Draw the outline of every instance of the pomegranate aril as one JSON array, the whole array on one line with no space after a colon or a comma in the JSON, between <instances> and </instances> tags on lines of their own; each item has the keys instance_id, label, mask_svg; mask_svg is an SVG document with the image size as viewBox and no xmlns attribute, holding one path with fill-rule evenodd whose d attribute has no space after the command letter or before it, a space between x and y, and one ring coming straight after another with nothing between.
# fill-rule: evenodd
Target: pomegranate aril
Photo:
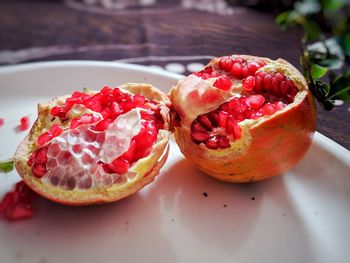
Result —
<instances>
[{"instance_id":1,"label":"pomegranate aril","mask_svg":"<svg viewBox=\"0 0 350 263\"><path fill-rule=\"evenodd\" d=\"M131 141L129 148L127 152L123 154L123 156L131 165L134 161L134 157L136 148L136 143L134 139L133 141Z\"/></svg>"},{"instance_id":2,"label":"pomegranate aril","mask_svg":"<svg viewBox=\"0 0 350 263\"><path fill-rule=\"evenodd\" d=\"M259 94L257 95L252 95L247 97L246 99L246 103L250 108L257 109L261 108L265 101L265 97Z\"/></svg>"},{"instance_id":3,"label":"pomegranate aril","mask_svg":"<svg viewBox=\"0 0 350 263\"><path fill-rule=\"evenodd\" d=\"M73 129L77 128L78 126L82 125L82 123L80 119L78 118L73 118L70 123L70 128Z\"/></svg>"},{"instance_id":4,"label":"pomegranate aril","mask_svg":"<svg viewBox=\"0 0 350 263\"><path fill-rule=\"evenodd\" d=\"M227 123L226 129L228 133L232 135L236 141L238 139L241 137L241 129L237 122L232 119L233 118L228 118Z\"/></svg>"},{"instance_id":5,"label":"pomegranate aril","mask_svg":"<svg viewBox=\"0 0 350 263\"><path fill-rule=\"evenodd\" d=\"M241 79L242 77L242 69L241 64L236 62L237 63L234 63L231 69L231 72L234 77L238 79Z\"/></svg>"},{"instance_id":6,"label":"pomegranate aril","mask_svg":"<svg viewBox=\"0 0 350 263\"><path fill-rule=\"evenodd\" d=\"M37 140L37 144L40 146L41 146L48 142L52 140L52 138L53 138L51 133L49 132L45 132L39 136Z\"/></svg>"},{"instance_id":7,"label":"pomegranate aril","mask_svg":"<svg viewBox=\"0 0 350 263\"><path fill-rule=\"evenodd\" d=\"M213 126L209 118L207 117L209 116L204 115L202 115L198 117L198 120L201 125L209 131L211 131L213 127Z\"/></svg>"},{"instance_id":8,"label":"pomegranate aril","mask_svg":"<svg viewBox=\"0 0 350 263\"><path fill-rule=\"evenodd\" d=\"M46 171L46 168L44 164L39 164L35 163L32 168L32 171L35 176L39 178L40 178L45 175Z\"/></svg>"},{"instance_id":9,"label":"pomegranate aril","mask_svg":"<svg viewBox=\"0 0 350 263\"><path fill-rule=\"evenodd\" d=\"M0 118L0 127L4 125L4 119L2 118Z\"/></svg>"},{"instance_id":10,"label":"pomegranate aril","mask_svg":"<svg viewBox=\"0 0 350 263\"><path fill-rule=\"evenodd\" d=\"M252 76L248 76L247 78L243 79L242 84L243 88L246 92L250 92L253 91L255 84L255 78Z\"/></svg>"},{"instance_id":11,"label":"pomegranate aril","mask_svg":"<svg viewBox=\"0 0 350 263\"><path fill-rule=\"evenodd\" d=\"M280 96L281 95L280 90L280 85L281 83L284 79L283 75L281 73L277 73L272 79L272 93L277 96Z\"/></svg>"},{"instance_id":12,"label":"pomegranate aril","mask_svg":"<svg viewBox=\"0 0 350 263\"><path fill-rule=\"evenodd\" d=\"M192 129L195 131L203 132L207 132L207 130L198 122L194 122Z\"/></svg>"},{"instance_id":13,"label":"pomegranate aril","mask_svg":"<svg viewBox=\"0 0 350 263\"><path fill-rule=\"evenodd\" d=\"M270 115L274 114L277 110L277 109L276 105L273 104L268 102L268 103L265 104L262 108L262 114L266 116L266 115Z\"/></svg>"},{"instance_id":14,"label":"pomegranate aril","mask_svg":"<svg viewBox=\"0 0 350 263\"><path fill-rule=\"evenodd\" d=\"M16 220L29 218L33 216L33 210L32 206L26 203L19 202L8 208L5 212L5 217L10 220Z\"/></svg>"},{"instance_id":15,"label":"pomegranate aril","mask_svg":"<svg viewBox=\"0 0 350 263\"><path fill-rule=\"evenodd\" d=\"M43 148L39 148L35 153L35 157L34 159L35 163L40 164L45 164L47 161L47 147L41 147Z\"/></svg>"},{"instance_id":16,"label":"pomegranate aril","mask_svg":"<svg viewBox=\"0 0 350 263\"><path fill-rule=\"evenodd\" d=\"M84 103L85 106L90 109L96 112L100 112L102 109L102 107L99 101L93 98L89 98L91 99L86 100Z\"/></svg>"},{"instance_id":17,"label":"pomegranate aril","mask_svg":"<svg viewBox=\"0 0 350 263\"><path fill-rule=\"evenodd\" d=\"M135 95L133 98L133 100L135 107L142 107L144 105L145 101L145 97L140 95Z\"/></svg>"},{"instance_id":18,"label":"pomegranate aril","mask_svg":"<svg viewBox=\"0 0 350 263\"><path fill-rule=\"evenodd\" d=\"M224 57L222 57L219 62L219 68L225 71L229 72L231 70L233 63L232 59L228 56Z\"/></svg>"},{"instance_id":19,"label":"pomegranate aril","mask_svg":"<svg viewBox=\"0 0 350 263\"><path fill-rule=\"evenodd\" d=\"M227 137L225 136L218 136L217 140L217 144L219 148L224 149L229 147L230 145L230 143Z\"/></svg>"},{"instance_id":20,"label":"pomegranate aril","mask_svg":"<svg viewBox=\"0 0 350 263\"><path fill-rule=\"evenodd\" d=\"M255 84L254 91L258 92L259 93L263 92L263 81L264 79L260 76L256 76L255 79Z\"/></svg>"},{"instance_id":21,"label":"pomegranate aril","mask_svg":"<svg viewBox=\"0 0 350 263\"><path fill-rule=\"evenodd\" d=\"M282 81L280 84L280 94L285 97L287 96L288 90L288 86L286 82L287 81Z\"/></svg>"},{"instance_id":22,"label":"pomegranate aril","mask_svg":"<svg viewBox=\"0 0 350 263\"><path fill-rule=\"evenodd\" d=\"M192 140L197 143L200 143L205 141L210 137L208 133L207 132L193 131L192 129L191 137L192 135Z\"/></svg>"},{"instance_id":23,"label":"pomegranate aril","mask_svg":"<svg viewBox=\"0 0 350 263\"><path fill-rule=\"evenodd\" d=\"M248 64L248 68L249 70L251 75L252 75L260 68L259 65L258 65L255 63L250 63Z\"/></svg>"},{"instance_id":24,"label":"pomegranate aril","mask_svg":"<svg viewBox=\"0 0 350 263\"><path fill-rule=\"evenodd\" d=\"M276 106L277 110L280 110L286 107L286 104L282 103L284 102L278 101L273 104Z\"/></svg>"},{"instance_id":25,"label":"pomegranate aril","mask_svg":"<svg viewBox=\"0 0 350 263\"><path fill-rule=\"evenodd\" d=\"M225 76L222 76L217 79L216 80L213 85L214 87L227 91L231 89L231 82L229 77Z\"/></svg>"},{"instance_id":26,"label":"pomegranate aril","mask_svg":"<svg viewBox=\"0 0 350 263\"><path fill-rule=\"evenodd\" d=\"M120 157L116 159L112 162L112 168L114 173L121 174L125 174L128 170L130 166L129 162L125 159L122 157Z\"/></svg>"},{"instance_id":27,"label":"pomegranate aril","mask_svg":"<svg viewBox=\"0 0 350 263\"><path fill-rule=\"evenodd\" d=\"M227 112L221 111L220 110L219 114L218 114L216 119L219 127L225 128L227 123L227 119L229 115Z\"/></svg>"},{"instance_id":28,"label":"pomegranate aril","mask_svg":"<svg viewBox=\"0 0 350 263\"><path fill-rule=\"evenodd\" d=\"M55 124L51 126L49 130L49 131L53 137L56 137L60 135L63 131L59 125L57 124Z\"/></svg>"},{"instance_id":29,"label":"pomegranate aril","mask_svg":"<svg viewBox=\"0 0 350 263\"><path fill-rule=\"evenodd\" d=\"M266 74L263 81L264 84L264 88L265 92L271 92L272 88L272 78L270 74Z\"/></svg>"},{"instance_id":30,"label":"pomegranate aril","mask_svg":"<svg viewBox=\"0 0 350 263\"><path fill-rule=\"evenodd\" d=\"M218 144L216 136L212 136L214 137L209 138L205 143L206 146L210 149L216 149L218 148Z\"/></svg>"},{"instance_id":31,"label":"pomegranate aril","mask_svg":"<svg viewBox=\"0 0 350 263\"><path fill-rule=\"evenodd\" d=\"M30 120L28 116L25 116L20 119L19 129L20 131L24 131L28 129L30 125Z\"/></svg>"},{"instance_id":32,"label":"pomegranate aril","mask_svg":"<svg viewBox=\"0 0 350 263\"><path fill-rule=\"evenodd\" d=\"M242 69L241 73L243 78L245 78L251 75L251 74L247 66L243 66Z\"/></svg>"},{"instance_id":33,"label":"pomegranate aril","mask_svg":"<svg viewBox=\"0 0 350 263\"><path fill-rule=\"evenodd\" d=\"M51 109L50 114L54 116L58 116L62 111L62 108L57 106L55 106Z\"/></svg>"},{"instance_id":34,"label":"pomegranate aril","mask_svg":"<svg viewBox=\"0 0 350 263\"><path fill-rule=\"evenodd\" d=\"M103 131L107 129L110 123L110 121L108 120L102 120L98 122L95 127L95 130L99 131Z\"/></svg>"}]
</instances>

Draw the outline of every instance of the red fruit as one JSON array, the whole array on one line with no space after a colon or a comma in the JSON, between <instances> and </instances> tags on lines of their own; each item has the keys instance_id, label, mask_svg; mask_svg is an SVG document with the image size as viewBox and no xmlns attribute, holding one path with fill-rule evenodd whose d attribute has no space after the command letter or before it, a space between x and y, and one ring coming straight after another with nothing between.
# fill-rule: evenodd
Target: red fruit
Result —
<instances>
[{"instance_id":1,"label":"red fruit","mask_svg":"<svg viewBox=\"0 0 350 263\"><path fill-rule=\"evenodd\" d=\"M231 70L233 63L232 59L228 56L226 57L222 57L220 60L219 64L219 68L225 71L229 72Z\"/></svg>"},{"instance_id":2,"label":"red fruit","mask_svg":"<svg viewBox=\"0 0 350 263\"><path fill-rule=\"evenodd\" d=\"M243 89L247 92L252 92L255 86L255 78L253 76L249 76L243 80L242 83Z\"/></svg>"},{"instance_id":3,"label":"red fruit","mask_svg":"<svg viewBox=\"0 0 350 263\"><path fill-rule=\"evenodd\" d=\"M186 91L190 90L195 93L196 87L193 82L184 80L180 82L171 90L170 95L174 109L181 118L179 125L175 127L175 137L180 149L187 158L191 160L204 172L221 180L232 182L248 182L262 180L282 173L293 167L302 157L310 145L311 139L315 129L316 115L315 106L303 76L292 66L285 61L279 60L273 62L269 59L246 56L235 55L230 57L232 61L231 74L227 76L235 83L231 93L224 94L209 101L203 101L199 95L197 101L198 108L187 103ZM218 74L227 75L223 71L215 69L223 69L225 58L213 59L207 66L213 69L212 74ZM209 86L204 92L210 93L214 88ZM243 78L241 89L237 79ZM298 95L298 100L293 99Z\"/></svg>"},{"instance_id":4,"label":"red fruit","mask_svg":"<svg viewBox=\"0 0 350 263\"><path fill-rule=\"evenodd\" d=\"M238 79L241 79L242 77L242 65L240 63L236 62L237 63L234 63L231 69L231 72L234 77Z\"/></svg>"},{"instance_id":5,"label":"red fruit","mask_svg":"<svg viewBox=\"0 0 350 263\"><path fill-rule=\"evenodd\" d=\"M232 85L229 77L225 76L221 76L223 77L219 77L214 83L213 86L215 87L226 91L231 89L231 85Z\"/></svg>"},{"instance_id":6,"label":"red fruit","mask_svg":"<svg viewBox=\"0 0 350 263\"><path fill-rule=\"evenodd\" d=\"M257 109L261 108L265 101L265 97L259 94L257 95L252 95L248 97L247 96L246 103L250 108Z\"/></svg>"},{"instance_id":7,"label":"red fruit","mask_svg":"<svg viewBox=\"0 0 350 263\"><path fill-rule=\"evenodd\" d=\"M166 150L170 134L168 129L170 117L168 107L170 103L167 96L148 84L136 84L132 83L113 89L105 87L100 91L89 91L89 93L75 92L70 96L62 97L47 104L39 104L39 119L31 130L31 134L21 143L15 156L15 164L19 173L30 187L45 197L57 202L73 205L83 205L115 201L134 193L153 180L166 160L168 154ZM10 218L30 216L30 208L20 204L6 210ZM36 145L31 141L36 137ZM206 74L210 73L208 68Z\"/></svg>"},{"instance_id":8,"label":"red fruit","mask_svg":"<svg viewBox=\"0 0 350 263\"><path fill-rule=\"evenodd\" d=\"M28 116L25 116L20 119L19 129L20 131L24 131L28 129L30 125L30 120Z\"/></svg>"}]
</instances>

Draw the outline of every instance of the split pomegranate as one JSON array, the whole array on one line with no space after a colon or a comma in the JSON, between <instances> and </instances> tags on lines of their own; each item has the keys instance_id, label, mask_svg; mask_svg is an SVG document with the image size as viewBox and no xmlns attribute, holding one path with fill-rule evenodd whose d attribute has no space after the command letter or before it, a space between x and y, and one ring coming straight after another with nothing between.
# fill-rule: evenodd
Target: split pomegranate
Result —
<instances>
[{"instance_id":1,"label":"split pomegranate","mask_svg":"<svg viewBox=\"0 0 350 263\"><path fill-rule=\"evenodd\" d=\"M214 59L201 71L194 73L179 81L177 85L171 91L170 97L179 123L175 128L175 138L181 150L186 157L195 162L198 167L208 174L224 181L235 182L248 182L262 180L282 173L292 168L302 157L310 146L316 123L316 111L314 101L303 77L292 65L281 59L274 61L270 59L241 55L234 55Z\"/></svg>"},{"instance_id":2,"label":"split pomegranate","mask_svg":"<svg viewBox=\"0 0 350 263\"><path fill-rule=\"evenodd\" d=\"M28 186L38 193L56 202L73 205L83 205L114 201L125 197L139 190L154 179L167 157L169 135L169 101L167 97L153 86L145 84L126 84L116 88L105 87L101 91L75 92L71 95L57 98L46 104L39 104L38 111L38 117L30 133L20 145L15 156L15 165L19 173Z\"/></svg>"}]
</instances>

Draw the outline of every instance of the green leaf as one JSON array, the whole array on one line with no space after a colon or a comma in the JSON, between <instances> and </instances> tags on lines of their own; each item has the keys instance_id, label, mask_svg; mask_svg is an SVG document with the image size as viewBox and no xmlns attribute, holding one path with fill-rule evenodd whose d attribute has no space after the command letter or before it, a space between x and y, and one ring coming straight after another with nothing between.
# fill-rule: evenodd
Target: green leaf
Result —
<instances>
[{"instance_id":1,"label":"green leaf","mask_svg":"<svg viewBox=\"0 0 350 263\"><path fill-rule=\"evenodd\" d=\"M7 173L13 170L14 166L14 164L13 159L9 159L9 160L0 161L0 172L5 173Z\"/></svg>"},{"instance_id":2,"label":"green leaf","mask_svg":"<svg viewBox=\"0 0 350 263\"><path fill-rule=\"evenodd\" d=\"M335 12L339 10L343 7L345 3L344 2L346 1L340 0L321 0L322 8L323 8L325 12Z\"/></svg>"},{"instance_id":3,"label":"green leaf","mask_svg":"<svg viewBox=\"0 0 350 263\"><path fill-rule=\"evenodd\" d=\"M327 95L327 100L341 99L344 100L350 100L350 71L347 72L347 73L340 75L336 78L333 81L330 85L330 89Z\"/></svg>"},{"instance_id":4,"label":"green leaf","mask_svg":"<svg viewBox=\"0 0 350 263\"><path fill-rule=\"evenodd\" d=\"M321 78L327 73L328 69L329 68L325 67L315 64L312 64L311 67L311 72L312 78L316 79Z\"/></svg>"},{"instance_id":5,"label":"green leaf","mask_svg":"<svg viewBox=\"0 0 350 263\"><path fill-rule=\"evenodd\" d=\"M302 24L304 31L305 36L308 41L313 41L319 39L320 33L321 35L321 30L319 26L315 21L309 20L305 20L303 24Z\"/></svg>"}]
</instances>

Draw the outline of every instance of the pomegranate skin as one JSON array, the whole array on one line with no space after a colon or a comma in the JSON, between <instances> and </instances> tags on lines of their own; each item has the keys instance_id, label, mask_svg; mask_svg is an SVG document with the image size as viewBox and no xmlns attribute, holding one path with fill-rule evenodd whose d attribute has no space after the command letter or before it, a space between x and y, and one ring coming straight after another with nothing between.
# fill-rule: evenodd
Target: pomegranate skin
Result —
<instances>
[{"instance_id":1,"label":"pomegranate skin","mask_svg":"<svg viewBox=\"0 0 350 263\"><path fill-rule=\"evenodd\" d=\"M176 141L185 157L195 163L196 166L205 173L213 177L226 182L241 183L253 182L263 180L275 176L280 175L294 167L304 156L311 144L316 126L316 120L317 116L315 103L313 97L308 89L304 78L294 67L284 60L280 59L276 61L278 63L289 71L289 75L293 75L293 81L300 86L305 95L302 99L293 102L287 107L263 120L258 120L253 125L243 128L242 139L241 141L233 143L229 149L221 150L212 150L207 148L202 144L197 144L192 141L191 136L191 129L189 121L180 109L179 114L182 119L179 126L174 127L174 132ZM174 87L171 93L171 98L175 111L179 105L176 99L176 87ZM219 59L215 59L208 64L215 65ZM272 61L268 59L264 59L267 64ZM241 56L250 58L252 56Z\"/></svg>"},{"instance_id":2,"label":"pomegranate skin","mask_svg":"<svg viewBox=\"0 0 350 263\"><path fill-rule=\"evenodd\" d=\"M113 184L107 187L98 187L85 190L65 190L51 185L34 176L28 164L28 161L35 146L35 142L38 136L38 132L48 125L48 118L50 111L57 101L65 99L67 96L60 97L56 98L48 103L38 105L38 118L28 134L17 148L14 159L16 169L21 177L30 188L40 195L52 201L66 205L77 206L81 206L113 202L126 197L140 190L155 179L167 159L169 151L169 140L170 134L168 122L166 118L170 119L167 109L170 105L170 102L166 95L151 85L139 83L129 83L119 86L133 94L138 94L142 95L146 98L161 103L164 110L164 129L160 130L157 141L153 146L149 155L136 161L129 170L137 175L124 183L117 185Z\"/></svg>"}]
</instances>

